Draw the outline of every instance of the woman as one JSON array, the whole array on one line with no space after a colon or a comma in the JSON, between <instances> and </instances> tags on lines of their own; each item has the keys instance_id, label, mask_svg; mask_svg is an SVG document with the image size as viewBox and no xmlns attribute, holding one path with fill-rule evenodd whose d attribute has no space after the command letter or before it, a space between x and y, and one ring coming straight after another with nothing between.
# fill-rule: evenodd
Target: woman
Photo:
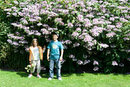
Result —
<instances>
[{"instance_id":1,"label":"woman","mask_svg":"<svg viewBox=\"0 0 130 87\"><path fill-rule=\"evenodd\" d=\"M32 73L34 73L36 68L37 68L37 77L40 78L42 77L39 75L39 74L41 70L41 67L40 60L43 60L43 52L42 47L38 45L38 42L36 38L32 40L32 43L29 49L29 62L32 67L32 63L34 66L29 75L28 78L31 78L32 77Z\"/></svg>"}]
</instances>

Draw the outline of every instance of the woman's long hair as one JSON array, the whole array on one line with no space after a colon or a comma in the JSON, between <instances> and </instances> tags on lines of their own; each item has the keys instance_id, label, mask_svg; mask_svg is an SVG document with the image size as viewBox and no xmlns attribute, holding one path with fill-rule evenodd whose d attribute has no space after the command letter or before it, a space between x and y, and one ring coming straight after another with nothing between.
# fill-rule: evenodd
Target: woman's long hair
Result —
<instances>
[{"instance_id":1,"label":"woman's long hair","mask_svg":"<svg viewBox=\"0 0 130 87\"><path fill-rule=\"evenodd\" d=\"M37 45L38 47L39 45L38 41L35 37L32 41L31 46L35 47L34 46L34 42L36 39Z\"/></svg>"}]
</instances>

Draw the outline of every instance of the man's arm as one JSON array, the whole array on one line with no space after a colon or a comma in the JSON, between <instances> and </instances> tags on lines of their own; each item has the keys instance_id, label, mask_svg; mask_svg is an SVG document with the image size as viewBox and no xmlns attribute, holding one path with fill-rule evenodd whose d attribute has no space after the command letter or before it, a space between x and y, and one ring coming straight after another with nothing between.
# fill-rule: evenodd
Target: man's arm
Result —
<instances>
[{"instance_id":1,"label":"man's arm","mask_svg":"<svg viewBox=\"0 0 130 87\"><path fill-rule=\"evenodd\" d=\"M60 61L64 60L63 59L63 55L64 51L65 50L61 49L61 52Z\"/></svg>"},{"instance_id":2,"label":"man's arm","mask_svg":"<svg viewBox=\"0 0 130 87\"><path fill-rule=\"evenodd\" d=\"M47 49L47 59L49 62L49 59L50 49Z\"/></svg>"}]
</instances>

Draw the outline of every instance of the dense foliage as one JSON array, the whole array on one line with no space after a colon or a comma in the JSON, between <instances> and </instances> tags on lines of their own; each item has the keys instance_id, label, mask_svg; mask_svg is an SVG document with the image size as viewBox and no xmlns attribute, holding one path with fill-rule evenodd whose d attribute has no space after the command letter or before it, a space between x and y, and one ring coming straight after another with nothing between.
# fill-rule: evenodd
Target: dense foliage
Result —
<instances>
[{"instance_id":1,"label":"dense foliage","mask_svg":"<svg viewBox=\"0 0 130 87\"><path fill-rule=\"evenodd\" d=\"M39 42L41 46L49 44L47 43L51 40L50 37L51 32L56 32L60 35L59 39L63 44L65 49L63 67L63 71L73 71L81 67L87 67L94 71L101 71L106 73L115 72L124 72L128 71L129 62L130 60L129 56L130 48L129 50L130 32L130 1L128 0L83 0L79 1L71 0L43 1L34 1L28 0L24 2L13 1L4 11L7 13L7 17L11 22L12 27L8 36L7 42L11 45L12 50L10 51L14 54L10 54L14 60L13 62L17 63L11 67L18 68L23 68L27 63L28 51L32 38L38 38ZM47 66L49 65L45 58L44 63L44 65ZM46 59L46 52L45 57Z\"/></svg>"}]
</instances>

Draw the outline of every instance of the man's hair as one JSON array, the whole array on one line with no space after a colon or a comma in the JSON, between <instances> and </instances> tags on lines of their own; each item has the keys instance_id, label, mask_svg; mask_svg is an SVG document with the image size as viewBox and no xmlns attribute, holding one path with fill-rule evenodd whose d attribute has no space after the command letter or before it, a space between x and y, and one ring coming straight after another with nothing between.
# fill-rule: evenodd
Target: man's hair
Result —
<instances>
[{"instance_id":1,"label":"man's hair","mask_svg":"<svg viewBox=\"0 0 130 87\"><path fill-rule=\"evenodd\" d=\"M59 38L59 34L55 33L57 32L52 32L52 34L50 35L54 36L52 35L57 35Z\"/></svg>"}]
</instances>

